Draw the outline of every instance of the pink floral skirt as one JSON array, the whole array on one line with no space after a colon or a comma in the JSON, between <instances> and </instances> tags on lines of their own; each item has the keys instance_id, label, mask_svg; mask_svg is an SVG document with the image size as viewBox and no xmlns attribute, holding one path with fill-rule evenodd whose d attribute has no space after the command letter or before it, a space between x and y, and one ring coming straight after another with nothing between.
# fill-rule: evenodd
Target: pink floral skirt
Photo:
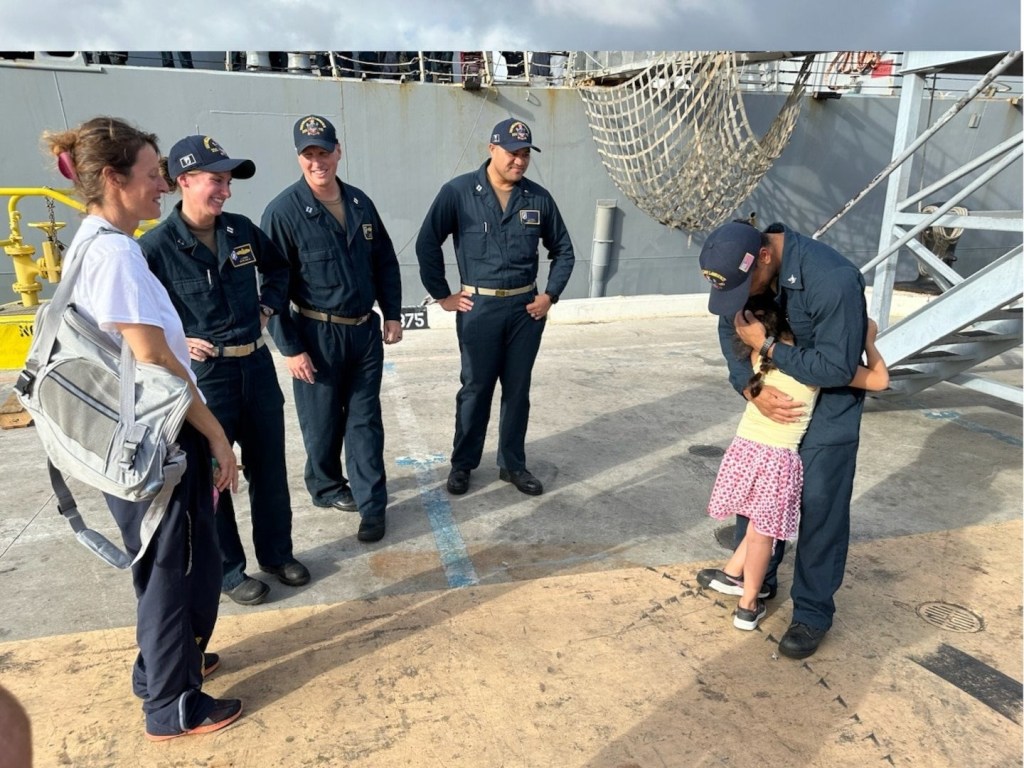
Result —
<instances>
[{"instance_id":1,"label":"pink floral skirt","mask_svg":"<svg viewBox=\"0 0 1024 768\"><path fill-rule=\"evenodd\" d=\"M790 449L774 447L735 437L723 457L708 506L708 514L713 518L721 520L735 514L748 517L757 532L775 539L792 540L797 537L803 480L802 462L798 453Z\"/></svg>"}]
</instances>

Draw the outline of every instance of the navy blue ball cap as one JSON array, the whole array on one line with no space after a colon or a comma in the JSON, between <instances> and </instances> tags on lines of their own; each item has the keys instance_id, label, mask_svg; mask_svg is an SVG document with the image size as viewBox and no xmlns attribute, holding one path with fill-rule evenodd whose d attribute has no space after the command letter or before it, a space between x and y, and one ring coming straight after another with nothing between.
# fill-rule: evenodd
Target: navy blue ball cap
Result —
<instances>
[{"instance_id":1,"label":"navy blue ball cap","mask_svg":"<svg viewBox=\"0 0 1024 768\"><path fill-rule=\"evenodd\" d=\"M251 178L257 170L252 160L231 158L217 142L207 135L191 135L180 140L171 148L168 158L168 172L171 179L176 180L181 174L194 171L223 172L231 172L232 178L245 179Z\"/></svg>"},{"instance_id":2,"label":"navy blue ball cap","mask_svg":"<svg viewBox=\"0 0 1024 768\"><path fill-rule=\"evenodd\" d=\"M308 115L299 119L294 125L293 134L295 146L298 153L311 146L315 146L332 152L338 144L337 133L332 123L324 117L317 115Z\"/></svg>"},{"instance_id":3,"label":"navy blue ball cap","mask_svg":"<svg viewBox=\"0 0 1024 768\"><path fill-rule=\"evenodd\" d=\"M532 151L540 152L541 150L532 144L532 134L530 128L522 121L511 118L500 122L494 126L490 136L489 143L501 147L509 152L514 152L520 149L529 147Z\"/></svg>"},{"instance_id":4,"label":"navy blue ball cap","mask_svg":"<svg viewBox=\"0 0 1024 768\"><path fill-rule=\"evenodd\" d=\"M711 284L708 309L713 314L726 316L731 318L744 307L749 296L751 275L755 267L758 253L761 246L761 233L754 226L739 222L729 222L712 231L705 241L700 254L699 261L703 275Z\"/></svg>"}]
</instances>

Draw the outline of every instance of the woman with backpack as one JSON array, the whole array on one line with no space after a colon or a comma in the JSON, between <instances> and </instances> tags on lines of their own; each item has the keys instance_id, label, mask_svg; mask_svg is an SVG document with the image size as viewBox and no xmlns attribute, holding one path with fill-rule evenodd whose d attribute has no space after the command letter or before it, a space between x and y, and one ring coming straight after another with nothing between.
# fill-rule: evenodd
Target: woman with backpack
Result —
<instances>
[{"instance_id":1,"label":"woman with backpack","mask_svg":"<svg viewBox=\"0 0 1024 768\"><path fill-rule=\"evenodd\" d=\"M220 593L221 571L212 500L212 487L237 490L238 464L223 429L205 404L190 369L188 347L180 319L165 289L150 271L140 248L132 237L140 221L159 218L161 197L169 190L160 170L157 138L113 117L96 117L71 130L44 133L43 140L62 174L73 182L76 195L85 203L87 214L69 247L69 258L82 260L72 299L78 311L120 345L123 339L139 362L161 366L188 383L193 397L177 441L187 455L187 467L142 558L131 568L138 601L136 636L139 649L132 675L133 690L143 701L147 738L156 741L219 730L241 716L241 702L236 699L215 699L201 691L203 680L219 663L219 657L205 652L216 621ZM141 523L150 502L133 502L105 495L129 554L134 558L141 548ZM219 466L212 475L212 460Z\"/></svg>"}]
</instances>

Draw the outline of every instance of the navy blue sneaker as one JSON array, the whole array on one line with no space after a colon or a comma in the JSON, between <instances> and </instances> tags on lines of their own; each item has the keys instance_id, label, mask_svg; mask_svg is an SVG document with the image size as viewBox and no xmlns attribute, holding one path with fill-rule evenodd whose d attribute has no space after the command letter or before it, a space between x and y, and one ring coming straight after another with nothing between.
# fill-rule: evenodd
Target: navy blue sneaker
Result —
<instances>
[{"instance_id":1,"label":"navy blue sneaker","mask_svg":"<svg viewBox=\"0 0 1024 768\"><path fill-rule=\"evenodd\" d=\"M170 734L152 734L147 731L146 736L147 740L159 742L187 735L199 735L214 732L228 726L240 717L242 713L242 702L237 699L219 699L214 701L214 707L206 718L198 724L186 730Z\"/></svg>"},{"instance_id":2,"label":"navy blue sneaker","mask_svg":"<svg viewBox=\"0 0 1024 768\"><path fill-rule=\"evenodd\" d=\"M208 652L203 652L203 662L202 675L204 679L206 678L219 668L221 662L219 654Z\"/></svg>"}]
</instances>

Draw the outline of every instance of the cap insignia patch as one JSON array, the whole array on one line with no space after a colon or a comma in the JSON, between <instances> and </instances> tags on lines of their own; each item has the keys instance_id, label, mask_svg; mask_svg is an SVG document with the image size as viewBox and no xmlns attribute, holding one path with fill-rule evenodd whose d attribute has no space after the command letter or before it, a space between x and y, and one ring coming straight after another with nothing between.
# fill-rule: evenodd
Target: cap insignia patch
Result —
<instances>
[{"instance_id":1,"label":"cap insignia patch","mask_svg":"<svg viewBox=\"0 0 1024 768\"><path fill-rule=\"evenodd\" d=\"M324 133L326 129L325 123L320 119L311 115L301 122L299 128L300 133L307 136L318 136Z\"/></svg>"},{"instance_id":2,"label":"cap insignia patch","mask_svg":"<svg viewBox=\"0 0 1024 768\"><path fill-rule=\"evenodd\" d=\"M215 140L208 136L203 137L203 145L210 152L226 156L226 152L222 148Z\"/></svg>"},{"instance_id":3,"label":"cap insignia patch","mask_svg":"<svg viewBox=\"0 0 1024 768\"><path fill-rule=\"evenodd\" d=\"M524 123L517 121L511 124L509 128L509 134L518 141L530 142L530 134L529 130Z\"/></svg>"}]
</instances>

